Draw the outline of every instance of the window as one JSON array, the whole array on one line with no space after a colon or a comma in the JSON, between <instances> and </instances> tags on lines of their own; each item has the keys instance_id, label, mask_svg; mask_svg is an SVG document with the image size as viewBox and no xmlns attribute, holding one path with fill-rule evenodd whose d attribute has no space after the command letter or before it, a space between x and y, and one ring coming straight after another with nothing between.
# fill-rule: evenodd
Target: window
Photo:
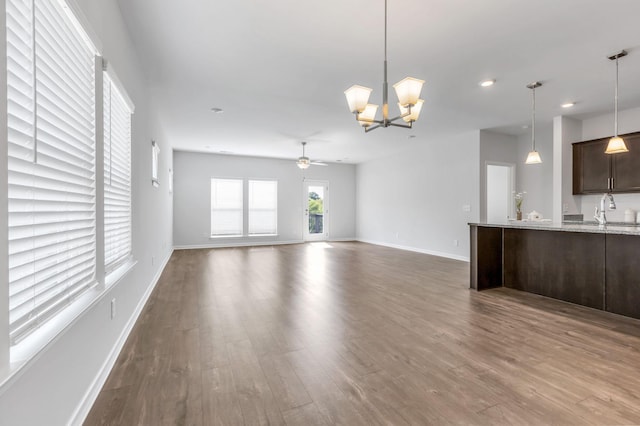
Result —
<instances>
[{"instance_id":1,"label":"window","mask_svg":"<svg viewBox=\"0 0 640 426\"><path fill-rule=\"evenodd\" d=\"M56 1L6 0L7 33L8 160L9 252L9 306L10 338L13 345L62 309L78 296L96 284L96 162L95 139L95 51L86 41L86 37Z\"/></svg>"},{"instance_id":2,"label":"window","mask_svg":"<svg viewBox=\"0 0 640 426\"><path fill-rule=\"evenodd\" d=\"M243 235L243 181L238 179L221 179L213 178L211 181L211 237L235 237Z\"/></svg>"},{"instance_id":3,"label":"window","mask_svg":"<svg viewBox=\"0 0 640 426\"><path fill-rule=\"evenodd\" d=\"M277 181L255 180L248 181L249 202L248 215L249 230L248 235L272 235L277 234Z\"/></svg>"},{"instance_id":4,"label":"window","mask_svg":"<svg viewBox=\"0 0 640 426\"><path fill-rule=\"evenodd\" d=\"M105 269L107 273L116 268L130 258L132 247L131 220L131 110L120 92L108 74L104 74L104 222L105 254Z\"/></svg>"}]
</instances>

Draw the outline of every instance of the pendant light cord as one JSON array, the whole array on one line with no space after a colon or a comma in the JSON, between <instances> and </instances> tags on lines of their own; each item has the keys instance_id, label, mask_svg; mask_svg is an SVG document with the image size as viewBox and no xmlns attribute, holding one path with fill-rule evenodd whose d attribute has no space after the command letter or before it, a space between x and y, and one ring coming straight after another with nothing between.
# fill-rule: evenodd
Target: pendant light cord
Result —
<instances>
[{"instance_id":1,"label":"pendant light cord","mask_svg":"<svg viewBox=\"0 0 640 426\"><path fill-rule=\"evenodd\" d=\"M616 57L616 71L615 88L615 92L614 119L614 137L618 137L618 82L619 78L618 61L619 57Z\"/></svg>"},{"instance_id":2,"label":"pendant light cord","mask_svg":"<svg viewBox=\"0 0 640 426\"><path fill-rule=\"evenodd\" d=\"M532 150L535 151L535 122L536 112L535 89L535 85L532 89Z\"/></svg>"}]
</instances>

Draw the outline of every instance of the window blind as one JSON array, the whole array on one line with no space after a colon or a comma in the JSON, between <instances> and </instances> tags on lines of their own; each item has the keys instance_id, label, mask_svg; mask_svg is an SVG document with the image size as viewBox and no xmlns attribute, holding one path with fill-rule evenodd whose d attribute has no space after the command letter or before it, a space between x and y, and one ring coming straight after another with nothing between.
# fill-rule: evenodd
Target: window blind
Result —
<instances>
[{"instance_id":1,"label":"window blind","mask_svg":"<svg viewBox=\"0 0 640 426\"><path fill-rule=\"evenodd\" d=\"M104 197L105 271L108 273L130 258L132 249L131 206L131 112L127 104L111 78L105 73L104 78Z\"/></svg>"},{"instance_id":2,"label":"window blind","mask_svg":"<svg viewBox=\"0 0 640 426\"><path fill-rule=\"evenodd\" d=\"M9 253L9 296L10 340L14 344L66 306L75 298L96 283L95 270L96 199L95 194L95 104L94 52L57 1L7 0L8 157Z\"/></svg>"},{"instance_id":3,"label":"window blind","mask_svg":"<svg viewBox=\"0 0 640 426\"><path fill-rule=\"evenodd\" d=\"M243 236L243 181L236 179L221 179L213 178L211 181L211 236Z\"/></svg>"},{"instance_id":4,"label":"window blind","mask_svg":"<svg viewBox=\"0 0 640 426\"><path fill-rule=\"evenodd\" d=\"M249 225L249 235L254 235L277 234L277 181L250 180L248 183L249 199L248 219Z\"/></svg>"}]
</instances>

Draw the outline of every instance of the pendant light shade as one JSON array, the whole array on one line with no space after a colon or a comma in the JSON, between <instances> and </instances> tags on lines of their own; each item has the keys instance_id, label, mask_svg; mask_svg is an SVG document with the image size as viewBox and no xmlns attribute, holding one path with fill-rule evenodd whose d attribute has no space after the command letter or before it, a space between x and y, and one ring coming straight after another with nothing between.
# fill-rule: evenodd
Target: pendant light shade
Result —
<instances>
[{"instance_id":1,"label":"pendant light shade","mask_svg":"<svg viewBox=\"0 0 640 426\"><path fill-rule=\"evenodd\" d=\"M618 136L618 62L619 58L626 56L627 52L623 50L617 54L608 58L611 60L615 60L616 68L615 86L614 111L614 135L609 141L606 148L605 153L608 154L614 154L628 152L628 149L623 139Z\"/></svg>"},{"instance_id":2,"label":"pendant light shade","mask_svg":"<svg viewBox=\"0 0 640 426\"><path fill-rule=\"evenodd\" d=\"M366 106L367 106L372 89L357 85L354 85L348 89L344 92L347 99L348 104L349 108L352 113L361 113L364 111Z\"/></svg>"},{"instance_id":3,"label":"pendant light shade","mask_svg":"<svg viewBox=\"0 0 640 426\"><path fill-rule=\"evenodd\" d=\"M623 139L618 136L613 136L609 141L605 151L606 154L612 154L628 152L629 151Z\"/></svg>"},{"instance_id":4,"label":"pendant light shade","mask_svg":"<svg viewBox=\"0 0 640 426\"><path fill-rule=\"evenodd\" d=\"M538 152L534 150L529 152L527 158L525 162L525 164L537 164L542 163L541 157L540 156Z\"/></svg>"},{"instance_id":5,"label":"pendant light shade","mask_svg":"<svg viewBox=\"0 0 640 426\"><path fill-rule=\"evenodd\" d=\"M535 89L542 86L542 83L538 82L534 82L526 86L526 87L532 90L532 122L531 126L532 130L532 150L528 154L525 164L538 164L543 162L538 152L535 147L535 113L536 109L535 96Z\"/></svg>"}]
</instances>

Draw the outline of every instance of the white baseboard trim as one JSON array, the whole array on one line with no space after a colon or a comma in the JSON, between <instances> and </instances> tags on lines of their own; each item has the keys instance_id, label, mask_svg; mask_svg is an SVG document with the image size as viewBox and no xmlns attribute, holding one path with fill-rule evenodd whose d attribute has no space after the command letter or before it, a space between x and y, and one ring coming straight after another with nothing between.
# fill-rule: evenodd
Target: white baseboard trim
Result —
<instances>
[{"instance_id":1,"label":"white baseboard trim","mask_svg":"<svg viewBox=\"0 0 640 426\"><path fill-rule=\"evenodd\" d=\"M329 238L328 242L350 242L359 241L354 237L350 237L352 238Z\"/></svg>"},{"instance_id":2,"label":"white baseboard trim","mask_svg":"<svg viewBox=\"0 0 640 426\"><path fill-rule=\"evenodd\" d=\"M160 277L172 255L173 249L167 255L147 289L143 295L115 344L94 380L75 410L71 417L69 425L82 425L90 411L107 379L128 337L151 294L159 281Z\"/></svg>"},{"instance_id":3,"label":"white baseboard trim","mask_svg":"<svg viewBox=\"0 0 640 426\"><path fill-rule=\"evenodd\" d=\"M234 242L210 244L192 245L178 245L174 246L174 250L204 249L211 248L223 248L240 247L263 246L279 245L296 244L304 243L304 240L291 240L289 241L250 241Z\"/></svg>"},{"instance_id":4,"label":"white baseboard trim","mask_svg":"<svg viewBox=\"0 0 640 426\"><path fill-rule=\"evenodd\" d=\"M395 244L365 239L357 239L356 241L398 249L403 250L415 252L447 258L468 262L470 261L469 257L462 256L444 252L429 250L413 247Z\"/></svg>"}]
</instances>

